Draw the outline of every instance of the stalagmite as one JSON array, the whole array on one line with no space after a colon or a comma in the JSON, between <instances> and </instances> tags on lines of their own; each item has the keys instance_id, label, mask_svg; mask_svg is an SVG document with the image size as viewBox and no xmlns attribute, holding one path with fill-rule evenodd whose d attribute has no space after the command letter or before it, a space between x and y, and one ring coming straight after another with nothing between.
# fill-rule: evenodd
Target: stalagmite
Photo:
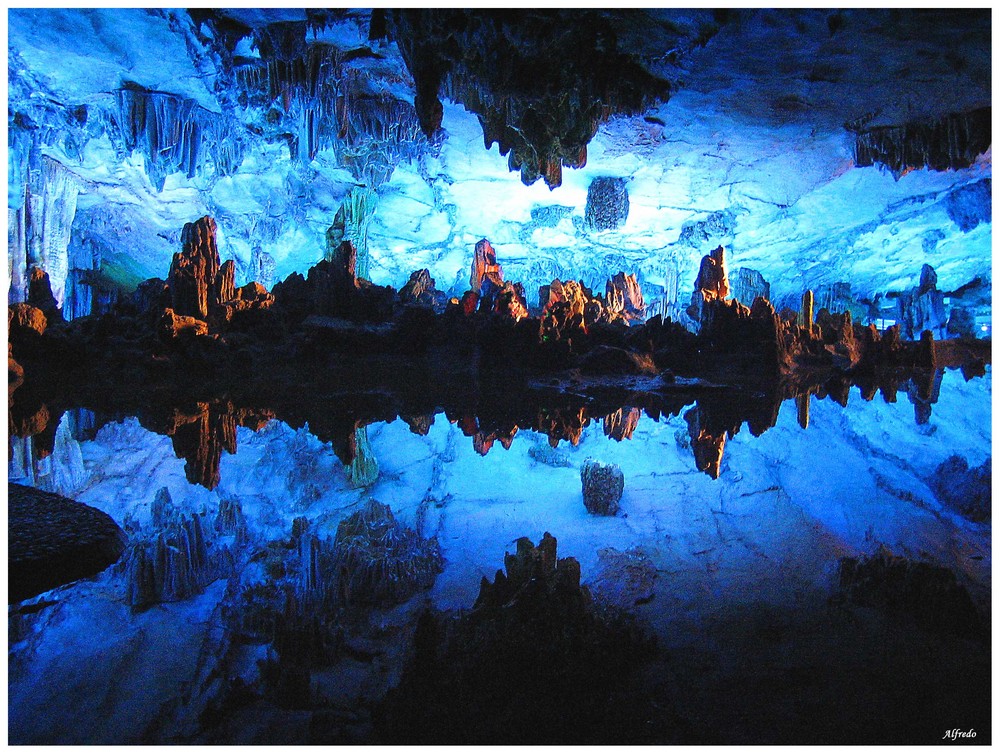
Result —
<instances>
[{"instance_id":1,"label":"stalagmite","mask_svg":"<svg viewBox=\"0 0 1000 754\"><path fill-rule=\"evenodd\" d=\"M813 328L814 318L814 299L812 290L807 290L803 293L799 319L799 325L805 328L811 333Z\"/></svg>"}]
</instances>

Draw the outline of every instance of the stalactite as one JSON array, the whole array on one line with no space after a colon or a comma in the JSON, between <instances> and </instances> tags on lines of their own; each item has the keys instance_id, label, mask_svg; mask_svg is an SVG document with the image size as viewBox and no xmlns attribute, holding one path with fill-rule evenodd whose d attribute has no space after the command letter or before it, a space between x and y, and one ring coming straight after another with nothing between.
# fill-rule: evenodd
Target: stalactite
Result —
<instances>
[{"instance_id":1,"label":"stalactite","mask_svg":"<svg viewBox=\"0 0 1000 754\"><path fill-rule=\"evenodd\" d=\"M244 153L243 124L202 108L192 100L167 93L150 91L133 84L128 84L115 92L117 105L116 122L128 150L139 150L146 157L147 171L153 186L161 192L167 176L179 172L191 179L203 172L207 159L211 160L217 176L229 175L239 168Z\"/></svg>"},{"instance_id":2,"label":"stalactite","mask_svg":"<svg viewBox=\"0 0 1000 754\"><path fill-rule=\"evenodd\" d=\"M370 279L370 257L368 247L368 237L369 229L378 205L378 195L370 189L363 187L351 187L336 214L333 223L327 232L327 247L326 258L331 260L345 239L351 241L357 253L356 276L365 279Z\"/></svg>"},{"instance_id":3,"label":"stalactite","mask_svg":"<svg viewBox=\"0 0 1000 754\"><path fill-rule=\"evenodd\" d=\"M348 478L355 487L367 487L371 485L378 479L379 473L378 461L368 439L367 427L361 427L355 430L355 455L348 469Z\"/></svg>"},{"instance_id":4,"label":"stalactite","mask_svg":"<svg viewBox=\"0 0 1000 754\"><path fill-rule=\"evenodd\" d=\"M31 266L37 266L49 274L53 294L59 307L63 306L69 269L69 248L72 224L76 213L77 199L81 187L77 178L60 163L33 150L24 191L24 204L18 209L9 211L9 266L11 274L10 303L27 300L28 270Z\"/></svg>"},{"instance_id":5,"label":"stalactite","mask_svg":"<svg viewBox=\"0 0 1000 754\"><path fill-rule=\"evenodd\" d=\"M888 167L897 178L910 170L928 167L938 171L966 168L973 164L979 155L987 151L991 145L992 125L991 106L965 113L949 115L931 123L912 123L899 126L885 126L856 131L855 150L855 163L861 167L879 164Z\"/></svg>"},{"instance_id":6,"label":"stalactite","mask_svg":"<svg viewBox=\"0 0 1000 754\"><path fill-rule=\"evenodd\" d=\"M400 160L416 157L429 145L421 130L413 106L407 102L369 90L363 72L346 68L341 53L329 46L314 44L294 59L266 59L262 62L242 65L234 69L234 78L252 103L261 107L270 107L268 118L271 126L288 134L290 154L295 159L308 164L322 150L332 150L340 164L349 170L357 181L375 189L388 181Z\"/></svg>"}]
</instances>

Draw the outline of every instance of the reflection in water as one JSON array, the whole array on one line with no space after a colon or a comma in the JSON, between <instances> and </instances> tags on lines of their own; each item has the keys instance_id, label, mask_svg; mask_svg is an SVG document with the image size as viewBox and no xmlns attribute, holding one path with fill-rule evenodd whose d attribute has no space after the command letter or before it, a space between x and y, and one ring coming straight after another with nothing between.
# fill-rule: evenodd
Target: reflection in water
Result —
<instances>
[{"instance_id":1,"label":"reflection in water","mask_svg":"<svg viewBox=\"0 0 1000 754\"><path fill-rule=\"evenodd\" d=\"M736 435L745 422L754 438L774 426L783 400L794 400L799 426L808 429L811 400L829 398L846 409L852 384L848 379L837 377L824 384L792 387L770 394L719 388L632 391L611 397L572 392L529 392L512 402L509 396L493 404L486 395L476 410L443 407L448 420L459 427L479 455L486 456L497 441L507 451L521 428L546 434L554 449L563 440L577 446L583 431L592 421L601 422L605 436L619 441L631 439L643 413L656 422L663 415L678 415L683 411L697 468L713 478L719 477L726 441ZM356 488L367 488L378 478L379 466L369 444L366 425L396 419L372 408L372 395L345 395L313 407L298 407L291 418L278 408L235 406L232 401L199 402L185 408L150 407L137 415L144 427L171 438L176 456L185 459L187 479L212 491L218 484L221 453L236 453L236 426L259 430L275 417L297 426L308 425L319 439L331 442ZM45 405L15 406L11 410L11 478L31 478L28 457L37 463L52 452L61 418ZM944 371L914 370L907 376L892 375L879 383L858 384L862 399L871 402L879 393L887 403L895 403L901 389L913 405L916 424L926 424L939 397ZM414 433L425 437L434 422L435 413L400 414ZM71 425L77 434L96 432L94 413L75 408ZM17 442L16 438L31 438L31 442ZM115 418L103 415L101 422Z\"/></svg>"},{"instance_id":2,"label":"reflection in water","mask_svg":"<svg viewBox=\"0 0 1000 754\"><path fill-rule=\"evenodd\" d=\"M773 710L800 710L784 729L789 740L822 743L824 732L860 720L889 721L883 735L872 725L856 729L858 740L900 739L908 725L931 727L953 711L947 699L989 699L989 652L982 625L991 594L988 471L990 378L967 382L955 372L920 377L847 404L851 387L839 383L775 396L698 387L618 392L534 391L529 399L379 415L379 399L342 397L290 413L284 406L251 409L221 400L140 413L137 420L51 405L44 433L11 440L10 479L30 479L110 512L130 535L128 552L115 571L45 595L34 605L11 607L10 706L12 741L331 743L475 737L529 698L542 719L558 720L560 742L611 730L618 740L712 742L776 730ZM582 476L591 459L621 471L624 491L604 516L588 512ZM41 459L32 446L52 437ZM72 687L43 679L78 677Z\"/></svg>"}]
</instances>

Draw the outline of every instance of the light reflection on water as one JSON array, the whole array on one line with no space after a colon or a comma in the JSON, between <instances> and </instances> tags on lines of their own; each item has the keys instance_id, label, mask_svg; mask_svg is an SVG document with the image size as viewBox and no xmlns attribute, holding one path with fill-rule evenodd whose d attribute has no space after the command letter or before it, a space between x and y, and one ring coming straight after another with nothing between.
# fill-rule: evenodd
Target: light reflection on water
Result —
<instances>
[{"instance_id":1,"label":"light reflection on water","mask_svg":"<svg viewBox=\"0 0 1000 754\"><path fill-rule=\"evenodd\" d=\"M952 569L978 601L989 600L991 526L972 523L941 504L932 485L938 467L954 454L976 467L990 456L990 376L966 382L952 372L939 381L930 416L920 401L861 401L853 394L846 410L832 401L812 399L806 429L801 406L786 400L773 427L755 437L744 427L726 438L716 480L698 467L689 408L655 421L631 406L578 425L569 440L552 444L550 434L524 429L485 435L464 417L411 417L357 428L347 443L354 455L345 463L343 450L276 419L232 428L232 441L204 463L219 471L213 489L189 482L191 459L179 459L177 438L154 434L133 418L94 429L88 412L67 412L58 426L50 456L32 459L31 439L12 438L9 479L53 489L109 513L137 542L154 540L166 493L174 516L199 516L210 559L226 549L225 565L195 594L168 605L161 624L152 612L122 613L129 575L112 569L97 581L107 586L98 592L83 584L64 591L64 602L88 604L89 620L143 626L151 641L165 641L179 610L209 611L233 590L302 584L306 539L291 547L297 525L329 545L342 522L372 499L388 506L399 525L439 544L442 567L429 590L418 594L440 609L469 609L477 597L481 577L492 578L520 536L536 542L548 531L558 539L559 555L578 559L583 580L600 598L634 611L648 621L666 647L696 643L718 615L741 606L766 604L792 610L825 603L834 587L840 557L872 554L880 547ZM618 516L591 516L583 506L580 469L588 458L620 466L626 480ZM238 509L244 528L218 522ZM169 679L160 679L156 694L171 695ZM32 707L30 699L16 716L20 726ZM31 653L23 648L26 671L30 675ZM33 652L46 644L36 636Z\"/></svg>"}]
</instances>

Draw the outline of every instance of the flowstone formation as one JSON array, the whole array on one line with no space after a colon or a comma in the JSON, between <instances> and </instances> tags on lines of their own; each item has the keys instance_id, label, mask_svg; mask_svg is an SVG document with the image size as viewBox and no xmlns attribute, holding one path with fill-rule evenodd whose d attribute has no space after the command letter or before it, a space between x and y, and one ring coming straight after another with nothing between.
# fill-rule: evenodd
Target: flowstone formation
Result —
<instances>
[{"instance_id":1,"label":"flowstone formation","mask_svg":"<svg viewBox=\"0 0 1000 754\"><path fill-rule=\"evenodd\" d=\"M389 743L454 744L500 743L519 744L622 742L622 736L635 743L661 736L671 739L669 712L643 718L652 712L637 671L653 655L653 640L630 615L593 602L588 589L580 585L580 566L574 558L557 558L557 540L546 532L537 546L525 536L517 540L516 552L504 555L505 572L498 571L492 584L484 577L473 609L457 618L428 611L421 618L414 637L414 656L404 671L399 686L390 692L375 717L379 737ZM646 734L631 726L631 721L656 719Z\"/></svg>"}]
</instances>

